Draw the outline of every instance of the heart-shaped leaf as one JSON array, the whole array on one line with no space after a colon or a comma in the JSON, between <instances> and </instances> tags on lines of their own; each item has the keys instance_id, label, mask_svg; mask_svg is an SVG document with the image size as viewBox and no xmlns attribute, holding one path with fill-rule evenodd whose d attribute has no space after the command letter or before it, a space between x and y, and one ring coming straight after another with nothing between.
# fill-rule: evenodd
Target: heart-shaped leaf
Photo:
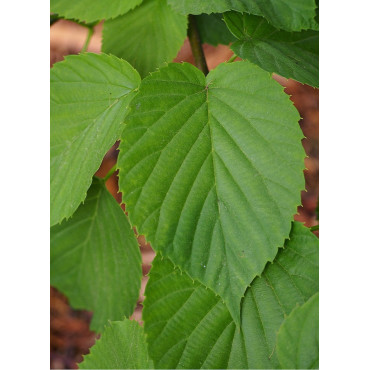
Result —
<instances>
[{"instance_id":1,"label":"heart-shaped leaf","mask_svg":"<svg viewBox=\"0 0 370 370\"><path fill-rule=\"evenodd\" d=\"M100 333L109 320L119 320L132 314L139 296L142 275L141 266L141 256L138 246L138 242L125 214L117 202L107 190L102 182L95 179L89 191L84 204L80 206L71 219L51 228L51 283L67 296L71 305L75 308L80 309L92 310L94 314L91 324L91 329Z\"/></svg>"},{"instance_id":2,"label":"heart-shaped leaf","mask_svg":"<svg viewBox=\"0 0 370 370\"><path fill-rule=\"evenodd\" d=\"M55 64L51 70L51 131L50 135L51 155L50 186L51 220L51 226L61 222L65 218L70 217L85 198L94 174L98 169L104 156L119 137L122 129L122 123L126 114L129 103L135 94L140 82L140 77L130 64L114 56L87 53L82 55L66 57L64 61Z\"/></svg>"},{"instance_id":3,"label":"heart-shaped leaf","mask_svg":"<svg viewBox=\"0 0 370 370\"><path fill-rule=\"evenodd\" d=\"M319 254L317 237L301 224L294 222L289 239L279 252L273 263L267 265L261 276L256 278L247 289L241 307L241 327L236 326L227 307L214 292L179 270L167 259L161 259L158 255L154 261L145 294L143 317L148 338L149 353L154 362L156 368L163 369L179 368L188 369L266 369L281 368L277 355L276 344L278 330L286 317L299 304L305 303L319 289L319 271L318 264Z\"/></svg>"},{"instance_id":4,"label":"heart-shaped leaf","mask_svg":"<svg viewBox=\"0 0 370 370\"><path fill-rule=\"evenodd\" d=\"M171 64L143 80L139 93L134 100L122 136L118 166L120 170L119 186L131 220L141 234L145 234L155 250L160 251L183 269L222 296L231 310L234 319L238 322L240 315L240 300L246 288L257 274L261 273L267 261L272 261L289 233L293 216L300 201L300 193L304 186L303 168L305 154L301 143L302 133L298 124L299 115L281 86L266 72L248 62L237 62L230 64L221 64L206 77L191 64Z\"/></svg>"}]
</instances>

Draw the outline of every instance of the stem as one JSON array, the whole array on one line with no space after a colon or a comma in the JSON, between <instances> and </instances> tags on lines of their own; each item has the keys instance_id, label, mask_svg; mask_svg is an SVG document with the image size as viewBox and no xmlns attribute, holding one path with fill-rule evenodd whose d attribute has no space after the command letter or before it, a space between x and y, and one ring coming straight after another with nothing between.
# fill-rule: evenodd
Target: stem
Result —
<instances>
[{"instance_id":1,"label":"stem","mask_svg":"<svg viewBox=\"0 0 370 370\"><path fill-rule=\"evenodd\" d=\"M199 33L196 22L196 19L194 15L189 15L188 18L189 23L188 30L188 36L191 47L195 62L196 67L200 69L206 76L209 71L207 65Z\"/></svg>"},{"instance_id":2,"label":"stem","mask_svg":"<svg viewBox=\"0 0 370 370\"><path fill-rule=\"evenodd\" d=\"M94 32L94 28L93 27L89 27L88 30L88 35L84 44L81 50L81 54L82 53L86 52L92 36Z\"/></svg>"},{"instance_id":3,"label":"stem","mask_svg":"<svg viewBox=\"0 0 370 370\"><path fill-rule=\"evenodd\" d=\"M108 172L107 175L102 179L105 183L114 173L115 171L116 173L117 167L116 163Z\"/></svg>"},{"instance_id":4,"label":"stem","mask_svg":"<svg viewBox=\"0 0 370 370\"><path fill-rule=\"evenodd\" d=\"M231 63L234 62L237 57L238 56L234 54L227 62L227 63Z\"/></svg>"},{"instance_id":5,"label":"stem","mask_svg":"<svg viewBox=\"0 0 370 370\"><path fill-rule=\"evenodd\" d=\"M319 230L319 225L316 225L309 228L311 229L309 230L314 231Z\"/></svg>"}]
</instances>

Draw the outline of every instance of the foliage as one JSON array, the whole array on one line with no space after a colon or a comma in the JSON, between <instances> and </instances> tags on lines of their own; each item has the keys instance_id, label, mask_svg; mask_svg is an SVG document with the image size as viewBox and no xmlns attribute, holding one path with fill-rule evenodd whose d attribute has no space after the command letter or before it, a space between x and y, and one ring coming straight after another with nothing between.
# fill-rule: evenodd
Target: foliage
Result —
<instances>
[{"instance_id":1,"label":"foliage","mask_svg":"<svg viewBox=\"0 0 370 370\"><path fill-rule=\"evenodd\" d=\"M111 53L128 61L144 77L162 64L175 58L178 51L184 42L186 37L187 23L186 17L175 12L167 5L166 0L144 0L140 6L129 12L121 16L111 20L106 21L104 25L102 48L103 52Z\"/></svg>"},{"instance_id":2,"label":"foliage","mask_svg":"<svg viewBox=\"0 0 370 370\"><path fill-rule=\"evenodd\" d=\"M292 311L280 327L277 339L277 354L282 368L291 369L314 369L319 368L319 350L318 346L319 340L319 293L315 293L306 303Z\"/></svg>"},{"instance_id":3,"label":"foliage","mask_svg":"<svg viewBox=\"0 0 370 370\"><path fill-rule=\"evenodd\" d=\"M118 165L121 174L119 184L131 220L152 244L154 249L169 257L177 265L222 296L231 310L234 320L238 322L240 300L246 288L268 261L272 261L290 230L290 222L300 200L300 191L305 186L302 173L304 153L301 143L302 133L296 123L299 118L288 97L270 75L248 62L238 62L231 64L221 64L206 77L196 68L188 64L171 64L143 80L138 94L135 98L122 135Z\"/></svg>"},{"instance_id":4,"label":"foliage","mask_svg":"<svg viewBox=\"0 0 370 370\"><path fill-rule=\"evenodd\" d=\"M144 0L110 0L109 2L105 2L97 0L81 0L77 1L71 0L50 0L51 7L51 11L67 18L76 19L82 21L91 22L103 19L107 19L116 17L127 12L140 4Z\"/></svg>"},{"instance_id":5,"label":"foliage","mask_svg":"<svg viewBox=\"0 0 370 370\"><path fill-rule=\"evenodd\" d=\"M127 112L128 105L140 83L140 78L137 72L126 62L113 56L90 54L84 54L77 56L69 56L62 62L55 65L51 72L51 132L50 136L51 150L51 226L73 215L79 205L85 198L93 176L101 164L102 158L119 137L122 130L122 123Z\"/></svg>"},{"instance_id":6,"label":"foliage","mask_svg":"<svg viewBox=\"0 0 370 370\"><path fill-rule=\"evenodd\" d=\"M309 229L293 220L304 185L304 153L298 113L280 85L272 77L272 72L318 87L318 27L315 0L269 0L261 2L252 0L169 0L91 1L51 0L51 10L60 16L82 22L96 22L104 19L102 54L81 53L55 65L51 71L51 283L68 296L72 307L94 311L91 329L103 334L79 366L83 368L318 368L318 239ZM130 319L139 295L141 275L140 253L133 228L145 236L157 253L146 290L143 315L144 329ZM119 185L127 216L105 188L105 180L94 177L105 154L120 139L118 163ZM228 45L244 61L222 63L206 75L201 42ZM198 68L186 63L171 63L184 42L188 28L192 31L191 45Z\"/></svg>"},{"instance_id":7,"label":"foliage","mask_svg":"<svg viewBox=\"0 0 370 370\"><path fill-rule=\"evenodd\" d=\"M145 340L143 328L136 322L125 319L121 321L110 322L105 329L101 337L92 348L91 353L84 357L83 362L79 364L79 369L148 369L153 368L153 362L149 357Z\"/></svg>"},{"instance_id":8,"label":"foliage","mask_svg":"<svg viewBox=\"0 0 370 370\"><path fill-rule=\"evenodd\" d=\"M275 72L287 78L292 78L312 86L318 87L319 83L319 45L318 40L319 36L317 31L310 30L298 32L288 32L279 30L270 25L264 18L251 15L234 12L226 12L224 17L230 31L240 40L232 44L231 49L240 57L251 61L267 71L271 72Z\"/></svg>"},{"instance_id":9,"label":"foliage","mask_svg":"<svg viewBox=\"0 0 370 370\"><path fill-rule=\"evenodd\" d=\"M297 303L304 304L318 289L318 239L306 228L298 223L293 223L290 239L286 241L284 249L280 250L273 263L266 266L260 277L256 277L246 290L241 305L241 330L233 320L227 307L219 296L204 285L191 279L186 273L182 273L167 259L162 260L157 256L151 269L149 282L146 290L147 298L144 304L143 318L145 322L145 330L148 335L149 352L157 368L232 368L279 368L279 361L274 350L276 343L276 334L285 317L294 309ZM299 325L298 320L294 319L293 325ZM290 332L295 333L289 325ZM307 321L308 326L312 321ZM293 354L289 355L293 359Z\"/></svg>"},{"instance_id":10,"label":"foliage","mask_svg":"<svg viewBox=\"0 0 370 370\"><path fill-rule=\"evenodd\" d=\"M136 238L127 218L115 200L107 190L101 181L94 179L84 204L80 206L71 219L51 228L51 283L67 295L73 307L88 309L94 312L91 328L100 332L108 320L119 320L131 314L138 298L141 280L141 258Z\"/></svg>"},{"instance_id":11,"label":"foliage","mask_svg":"<svg viewBox=\"0 0 370 370\"><path fill-rule=\"evenodd\" d=\"M244 12L265 17L271 24L278 28L284 29L288 31L300 31L306 29L317 29L318 27L315 17L316 15L315 11L316 7L315 0L267 0L263 1L253 0L214 0L210 1L188 0L168 0L169 4L176 10L184 14L221 13L231 10L235 10L240 12Z\"/></svg>"}]
</instances>

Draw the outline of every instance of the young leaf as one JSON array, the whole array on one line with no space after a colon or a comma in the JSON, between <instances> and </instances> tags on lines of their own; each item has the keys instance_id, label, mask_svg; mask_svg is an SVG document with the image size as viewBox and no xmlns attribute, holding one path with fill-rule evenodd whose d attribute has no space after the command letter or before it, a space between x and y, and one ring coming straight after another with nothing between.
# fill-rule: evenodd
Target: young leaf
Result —
<instances>
[{"instance_id":1,"label":"young leaf","mask_svg":"<svg viewBox=\"0 0 370 370\"><path fill-rule=\"evenodd\" d=\"M186 273L182 273L167 259L160 260L160 256L156 257L150 272L150 278L146 288L143 315L145 324L144 329L148 336L148 349L156 368L215 369L237 368L264 369L280 368L275 349L277 333L284 319L298 304L302 304L318 291L319 276L318 261L318 238L300 223L294 222L292 228L290 239L286 241L285 248L280 250L273 264L268 264L261 276L256 278L247 289L242 305L241 320L241 329L235 324L226 306L218 296L197 281L193 281Z\"/></svg>"},{"instance_id":2,"label":"young leaf","mask_svg":"<svg viewBox=\"0 0 370 370\"><path fill-rule=\"evenodd\" d=\"M102 50L108 53L112 53L130 62L140 73L143 77L157 68L166 62L172 61L176 56L186 37L187 25L187 20L186 16L175 13L167 4L166 0L144 0L143 4L130 12L118 18L105 22L103 32Z\"/></svg>"},{"instance_id":3,"label":"young leaf","mask_svg":"<svg viewBox=\"0 0 370 370\"><path fill-rule=\"evenodd\" d=\"M81 21L90 22L116 17L127 12L140 4L144 0L111 0L107 1L95 0L50 0L50 11L66 18L71 19L76 19Z\"/></svg>"},{"instance_id":4,"label":"young leaf","mask_svg":"<svg viewBox=\"0 0 370 370\"><path fill-rule=\"evenodd\" d=\"M232 10L249 13L265 17L271 24L278 28L284 29L288 31L299 31L303 29L317 29L318 26L315 20L316 13L315 12L316 7L315 0L268 0L264 1L250 0L217 0L209 1L205 0L201 1L197 0L168 0L168 3L177 11L184 14L221 13Z\"/></svg>"},{"instance_id":5,"label":"young leaf","mask_svg":"<svg viewBox=\"0 0 370 370\"><path fill-rule=\"evenodd\" d=\"M196 15L196 20L198 28L202 43L207 43L211 45L216 46L219 44L227 45L232 42L237 40L234 36L229 30L226 25L222 17L222 14L202 14L197 16Z\"/></svg>"},{"instance_id":6,"label":"young leaf","mask_svg":"<svg viewBox=\"0 0 370 370\"><path fill-rule=\"evenodd\" d=\"M92 54L91 53L75 56L67 56L64 61L55 64L51 71L51 183L50 187L51 205L51 226L71 216L85 197L93 176L99 167L105 154L118 138L122 129L122 124L129 103L133 97L140 83L140 76L128 63L114 56Z\"/></svg>"},{"instance_id":7,"label":"young leaf","mask_svg":"<svg viewBox=\"0 0 370 370\"><path fill-rule=\"evenodd\" d=\"M119 205L107 190L102 182L95 179L88 193L85 203L81 205L71 219L51 228L51 284L67 295L73 308L92 310L94 313L91 325L92 330L99 332L103 329L108 320L119 320L132 314L139 295L142 274L141 269L141 256L138 246L137 240L125 214Z\"/></svg>"},{"instance_id":8,"label":"young leaf","mask_svg":"<svg viewBox=\"0 0 370 370\"><path fill-rule=\"evenodd\" d=\"M139 93L132 103L132 109L126 120L127 124L123 132L118 163L120 170L119 184L132 222L154 247L195 278L211 288L225 299L235 321L239 322L240 300L246 288L257 274L261 273L267 261L271 261L289 233L292 217L300 200L300 191L304 188L302 134L298 123L299 115L281 86L271 78L270 74L248 62L238 62L230 64L221 64L206 77L191 64L171 64L143 80Z\"/></svg>"},{"instance_id":9,"label":"young leaf","mask_svg":"<svg viewBox=\"0 0 370 370\"><path fill-rule=\"evenodd\" d=\"M143 329L136 321L131 321L127 319L123 321L110 322L105 329L101 337L90 350L90 354L84 356L84 360L79 365L79 369L148 369L153 368L153 363L149 357Z\"/></svg>"},{"instance_id":10,"label":"young leaf","mask_svg":"<svg viewBox=\"0 0 370 370\"><path fill-rule=\"evenodd\" d=\"M277 338L277 355L282 369L319 369L319 293L317 293L300 307L294 309L283 323L279 330Z\"/></svg>"},{"instance_id":11,"label":"young leaf","mask_svg":"<svg viewBox=\"0 0 370 370\"><path fill-rule=\"evenodd\" d=\"M267 71L271 72L275 72L287 78L292 78L300 82L308 84L315 87L319 87L319 35L317 31L308 30L310 31L292 32L280 31L270 25L264 18L236 12L229 12L224 14L224 18L229 29L239 40L234 43L231 47L235 54L256 64Z\"/></svg>"}]
</instances>

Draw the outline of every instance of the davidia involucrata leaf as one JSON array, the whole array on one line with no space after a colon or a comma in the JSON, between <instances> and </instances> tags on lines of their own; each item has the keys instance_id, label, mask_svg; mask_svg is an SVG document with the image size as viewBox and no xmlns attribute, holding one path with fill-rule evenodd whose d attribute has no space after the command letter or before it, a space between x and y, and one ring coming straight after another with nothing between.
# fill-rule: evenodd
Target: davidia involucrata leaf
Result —
<instances>
[{"instance_id":1,"label":"davidia involucrata leaf","mask_svg":"<svg viewBox=\"0 0 370 370\"><path fill-rule=\"evenodd\" d=\"M56 224L66 218L70 217L84 199L91 183L92 177L99 167L105 154L120 136L122 125L129 103L133 97L140 83L140 77L130 64L114 56L92 54L87 54L66 57L64 61L55 64L51 71L51 133L50 138L51 144L51 183L50 187L51 207L51 225Z\"/></svg>"},{"instance_id":2,"label":"davidia involucrata leaf","mask_svg":"<svg viewBox=\"0 0 370 370\"><path fill-rule=\"evenodd\" d=\"M284 29L288 31L299 31L303 29L317 29L318 27L315 19L316 13L315 11L316 7L315 0L266 0L264 1L258 0L173 0L168 0L168 2L175 10L184 14L221 13L231 10L248 13L265 17L271 24L278 28Z\"/></svg>"},{"instance_id":3,"label":"davidia involucrata leaf","mask_svg":"<svg viewBox=\"0 0 370 370\"><path fill-rule=\"evenodd\" d=\"M124 212L100 180L94 179L84 204L80 206L71 219L51 228L51 284L56 287L68 297L71 304L74 308L92 310L94 314L91 324L92 330L100 332L108 320L120 320L125 316L131 315L138 299L142 275L141 266L141 257L136 237Z\"/></svg>"},{"instance_id":4,"label":"davidia involucrata leaf","mask_svg":"<svg viewBox=\"0 0 370 370\"><path fill-rule=\"evenodd\" d=\"M277 333L286 316L299 304L305 303L319 288L319 274L318 261L319 257L317 237L301 224L294 222L292 228L290 239L286 241L284 249L280 249L273 263L268 264L260 277L256 277L246 291L241 306L241 327L236 325L227 307L219 296L175 267L168 259L157 256L153 264L145 294L143 317L148 338L149 353L154 362L156 368L213 369L239 368L264 369L280 368L276 347Z\"/></svg>"},{"instance_id":5,"label":"davidia involucrata leaf","mask_svg":"<svg viewBox=\"0 0 370 370\"><path fill-rule=\"evenodd\" d=\"M144 0L111 0L107 1L97 0L50 0L50 11L68 19L74 19L82 21L91 22L116 17L127 12L140 4Z\"/></svg>"},{"instance_id":6,"label":"davidia involucrata leaf","mask_svg":"<svg viewBox=\"0 0 370 370\"><path fill-rule=\"evenodd\" d=\"M319 87L319 32L310 30L299 32L292 32L280 31L269 24L264 18L236 12L229 12L224 14L224 18L229 29L239 40L234 43L231 47L235 54L256 64L267 71L277 73L286 78L292 78L300 82L308 84L315 87Z\"/></svg>"},{"instance_id":7,"label":"davidia involucrata leaf","mask_svg":"<svg viewBox=\"0 0 370 370\"><path fill-rule=\"evenodd\" d=\"M271 78L270 74L248 62L238 62L230 64L221 64L207 76L190 64L171 64L143 80L139 93L135 98L123 132L118 163L120 174L119 184L132 222L154 247L195 278L211 288L225 300L235 321L240 322L240 300L246 288L257 274L261 273L267 261L272 261L289 234L292 218L300 201L300 192L304 187L304 152L301 141L302 133L298 124L299 115L281 86Z\"/></svg>"},{"instance_id":8,"label":"davidia involucrata leaf","mask_svg":"<svg viewBox=\"0 0 370 370\"><path fill-rule=\"evenodd\" d=\"M144 0L143 4L123 16L104 22L102 49L105 52L114 54L130 62L139 72L144 77L150 72L155 70L166 62L171 62L176 56L184 42L186 37L187 25L187 20L186 16L174 12L172 8L168 6L166 0Z\"/></svg>"},{"instance_id":9,"label":"davidia involucrata leaf","mask_svg":"<svg viewBox=\"0 0 370 370\"><path fill-rule=\"evenodd\" d=\"M153 364L148 355L147 346L143 329L136 321L131 321L127 319L123 321L110 322L105 329L101 337L90 350L90 354L84 356L84 360L79 365L79 369L149 369L153 368Z\"/></svg>"},{"instance_id":10,"label":"davidia involucrata leaf","mask_svg":"<svg viewBox=\"0 0 370 370\"><path fill-rule=\"evenodd\" d=\"M301 306L293 310L283 323L279 330L277 338L277 345L276 349L278 358L282 369L319 369L319 293L317 293Z\"/></svg>"}]
</instances>

